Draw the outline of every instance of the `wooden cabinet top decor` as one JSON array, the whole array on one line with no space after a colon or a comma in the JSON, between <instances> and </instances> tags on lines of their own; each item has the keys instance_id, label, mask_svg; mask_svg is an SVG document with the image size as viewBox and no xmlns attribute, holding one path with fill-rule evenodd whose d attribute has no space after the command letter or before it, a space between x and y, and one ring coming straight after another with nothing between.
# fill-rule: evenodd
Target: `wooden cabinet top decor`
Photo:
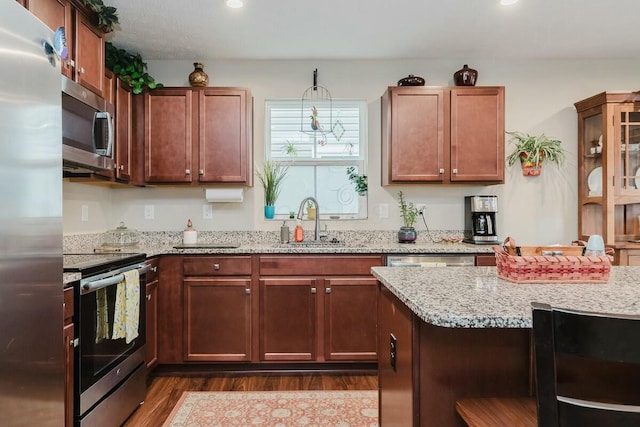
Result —
<instances>
[{"instance_id":1,"label":"wooden cabinet top decor","mask_svg":"<svg viewBox=\"0 0 640 427\"><path fill-rule=\"evenodd\" d=\"M504 87L389 87L382 97L382 185L405 183L502 183L504 179Z\"/></svg>"}]
</instances>

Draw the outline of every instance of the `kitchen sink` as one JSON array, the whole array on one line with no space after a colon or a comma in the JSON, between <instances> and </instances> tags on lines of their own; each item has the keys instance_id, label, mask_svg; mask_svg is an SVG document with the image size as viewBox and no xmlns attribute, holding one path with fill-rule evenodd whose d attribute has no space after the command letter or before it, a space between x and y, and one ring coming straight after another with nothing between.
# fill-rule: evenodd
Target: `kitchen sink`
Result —
<instances>
[{"instance_id":1,"label":"kitchen sink","mask_svg":"<svg viewBox=\"0 0 640 427\"><path fill-rule=\"evenodd\" d=\"M342 241L337 240L332 240L307 241L299 242L279 243L274 246L281 248L313 248L317 247L321 248L342 247L357 248L364 247L364 245L359 243L349 243Z\"/></svg>"}]
</instances>

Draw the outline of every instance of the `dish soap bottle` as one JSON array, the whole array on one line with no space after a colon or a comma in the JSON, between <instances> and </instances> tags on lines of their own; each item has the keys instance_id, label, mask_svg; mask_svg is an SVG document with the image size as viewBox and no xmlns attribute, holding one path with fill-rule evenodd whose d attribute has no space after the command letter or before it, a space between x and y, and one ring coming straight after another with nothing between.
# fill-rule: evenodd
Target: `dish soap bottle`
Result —
<instances>
[{"instance_id":1,"label":"dish soap bottle","mask_svg":"<svg viewBox=\"0 0 640 427\"><path fill-rule=\"evenodd\" d=\"M301 242L304 240L302 224L301 225L301 220L297 220L297 224L294 231L294 241L297 242Z\"/></svg>"},{"instance_id":2,"label":"dish soap bottle","mask_svg":"<svg viewBox=\"0 0 640 427\"><path fill-rule=\"evenodd\" d=\"M187 223L187 228L184 230L183 235L183 244L196 244L197 242L197 230L194 229L191 220L189 219Z\"/></svg>"},{"instance_id":3,"label":"dish soap bottle","mask_svg":"<svg viewBox=\"0 0 640 427\"><path fill-rule=\"evenodd\" d=\"M281 243L289 243L289 227L284 220L280 230L280 239Z\"/></svg>"}]
</instances>

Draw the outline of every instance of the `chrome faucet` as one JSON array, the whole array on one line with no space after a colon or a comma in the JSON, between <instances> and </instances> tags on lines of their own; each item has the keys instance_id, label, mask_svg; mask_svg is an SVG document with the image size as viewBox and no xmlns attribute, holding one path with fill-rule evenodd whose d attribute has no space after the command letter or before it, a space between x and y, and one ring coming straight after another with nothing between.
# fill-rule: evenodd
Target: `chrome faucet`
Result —
<instances>
[{"instance_id":1,"label":"chrome faucet","mask_svg":"<svg viewBox=\"0 0 640 427\"><path fill-rule=\"evenodd\" d=\"M315 206L316 212L315 221L315 225L314 240L317 241L319 240L319 218L320 214L319 205L317 201L314 197L307 197L303 199L300 205L298 213L297 218L298 219L302 220L303 216L303 210L305 205L308 201L312 202Z\"/></svg>"}]
</instances>

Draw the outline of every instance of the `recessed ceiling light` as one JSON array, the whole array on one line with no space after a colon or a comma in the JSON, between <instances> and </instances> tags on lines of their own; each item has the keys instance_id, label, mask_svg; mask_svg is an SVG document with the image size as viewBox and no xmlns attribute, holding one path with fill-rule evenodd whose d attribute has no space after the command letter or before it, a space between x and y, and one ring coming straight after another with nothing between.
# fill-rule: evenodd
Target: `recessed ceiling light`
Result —
<instances>
[{"instance_id":1,"label":"recessed ceiling light","mask_svg":"<svg viewBox=\"0 0 640 427\"><path fill-rule=\"evenodd\" d=\"M226 5L231 8L239 8L243 7L244 3L243 0L226 0Z\"/></svg>"},{"instance_id":2,"label":"recessed ceiling light","mask_svg":"<svg viewBox=\"0 0 640 427\"><path fill-rule=\"evenodd\" d=\"M518 2L518 0L500 0L500 4L503 5L512 5Z\"/></svg>"}]
</instances>

